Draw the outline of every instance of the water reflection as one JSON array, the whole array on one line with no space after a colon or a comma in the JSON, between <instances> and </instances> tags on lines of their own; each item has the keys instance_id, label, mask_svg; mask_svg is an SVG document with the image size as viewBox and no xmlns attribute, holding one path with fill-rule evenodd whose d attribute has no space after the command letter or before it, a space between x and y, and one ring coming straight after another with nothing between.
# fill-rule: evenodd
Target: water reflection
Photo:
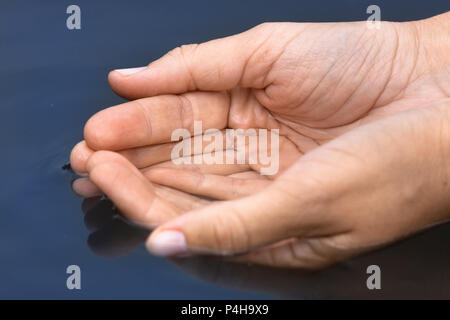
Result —
<instances>
[{"instance_id":1,"label":"water reflection","mask_svg":"<svg viewBox=\"0 0 450 320\"><path fill-rule=\"evenodd\" d=\"M170 260L184 272L204 281L228 288L264 293L284 299L347 298L391 299L396 298L450 298L450 222L384 249L354 259L319 272L307 272L299 270L278 269L231 263L212 257L179 258ZM111 202L102 198L91 198L84 201L82 206L86 226L90 233L88 245L95 254L105 257L120 257L128 254L145 241L150 232L126 222L114 208ZM368 290L366 284L367 277L366 268L373 263L381 267L381 290Z\"/></svg>"},{"instance_id":2,"label":"water reflection","mask_svg":"<svg viewBox=\"0 0 450 320\"><path fill-rule=\"evenodd\" d=\"M119 213L115 208L111 201L98 197L83 200L82 209L84 213L84 222L86 227L90 233L88 240L88 244L91 250L99 256L113 258L124 256L130 253L142 243L145 241L149 234L148 230L134 226L121 217Z\"/></svg>"}]
</instances>

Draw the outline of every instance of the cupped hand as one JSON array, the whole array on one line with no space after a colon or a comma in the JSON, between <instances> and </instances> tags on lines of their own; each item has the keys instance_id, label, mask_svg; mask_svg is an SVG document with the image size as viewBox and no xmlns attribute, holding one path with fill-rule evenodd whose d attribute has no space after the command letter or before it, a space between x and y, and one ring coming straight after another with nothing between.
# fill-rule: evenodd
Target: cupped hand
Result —
<instances>
[{"instance_id":1,"label":"cupped hand","mask_svg":"<svg viewBox=\"0 0 450 320\"><path fill-rule=\"evenodd\" d=\"M114 71L108 76L112 87L119 95L137 100L99 112L85 126L85 140L74 148L71 158L72 167L80 173L88 172L90 180L113 200L126 215L148 225L161 225L151 236L148 243L150 251L164 255L194 253L242 254L238 259L279 266L320 267L399 238L445 218L441 210L447 203L441 199L448 167L441 163L448 137L448 105L445 100L448 95L448 55L430 34L434 25L449 19L441 16L430 20L400 24L382 23L381 30L367 29L365 23L313 24L265 24L238 35L197 45L181 46L144 68ZM193 132L193 120L202 121L203 129L248 128L280 129L280 170L272 182L247 170L259 171L258 165L196 165L175 169L170 160L170 136L174 129L185 128ZM159 184L164 184L192 193L219 199L235 199L191 210L184 216L171 203L156 195L149 179ZM416 206L413 200L422 190L435 191ZM438 140L444 148L427 148ZM433 167L424 165L428 156L433 160ZM428 138L423 144L410 140L414 136L421 142ZM120 153L100 152L96 150L111 150ZM440 204L432 206L430 198ZM424 215L429 208L434 214ZM240 178L228 175L243 174ZM424 108L434 102L435 106Z\"/></svg>"}]
</instances>

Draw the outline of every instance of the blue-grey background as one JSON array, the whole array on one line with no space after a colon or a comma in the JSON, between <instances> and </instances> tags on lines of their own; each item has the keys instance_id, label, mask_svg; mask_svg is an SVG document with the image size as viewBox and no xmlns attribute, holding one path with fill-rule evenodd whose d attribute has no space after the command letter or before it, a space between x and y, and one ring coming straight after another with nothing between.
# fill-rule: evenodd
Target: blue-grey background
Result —
<instances>
[{"instance_id":1,"label":"blue-grey background","mask_svg":"<svg viewBox=\"0 0 450 320\"><path fill-rule=\"evenodd\" d=\"M145 65L178 45L209 40L239 32L265 21L346 21L367 19L366 8L371 4L380 5L383 20L402 21L427 17L450 10L450 1L378 0L362 1L350 0L204 1L171 0L157 1L108 1L104 0L68 1L34 1L0 0L0 215L0 298L149 298L168 299L189 298L228 299L285 297L289 298L390 297L450 297L449 282L450 258L449 253L450 227L445 225L392 247L347 263L319 274L305 275L297 271L274 270L241 266L231 266L203 259L183 262L183 269L196 276L189 275L166 260L148 255L142 246L125 256L117 258L103 258L94 253L86 243L90 233L84 225L80 199L71 192L70 185L73 174L60 168L67 162L71 147L82 138L83 123L96 111L123 101L109 89L106 79L107 73L113 69ZM383 290L374 293L367 290L365 268L372 263L380 265L383 273ZM82 289L69 291L66 287L66 267L72 264L80 265L82 272ZM72 4L80 5L82 30L66 29L66 8ZM120 247L119 241L112 244Z\"/></svg>"}]
</instances>

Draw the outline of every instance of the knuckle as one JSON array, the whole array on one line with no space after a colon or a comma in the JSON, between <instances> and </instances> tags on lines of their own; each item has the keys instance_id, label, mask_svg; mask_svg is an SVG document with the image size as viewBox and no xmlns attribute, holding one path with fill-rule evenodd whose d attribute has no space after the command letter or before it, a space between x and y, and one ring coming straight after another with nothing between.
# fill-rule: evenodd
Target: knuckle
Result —
<instances>
[{"instance_id":1,"label":"knuckle","mask_svg":"<svg viewBox=\"0 0 450 320\"><path fill-rule=\"evenodd\" d=\"M147 110L148 105L147 104L145 100L138 99L138 100L133 101L136 107L140 112L142 116L142 119L144 119L145 128L144 131L146 135L150 138L151 138L152 132L152 120L150 114Z\"/></svg>"},{"instance_id":2,"label":"knuckle","mask_svg":"<svg viewBox=\"0 0 450 320\"><path fill-rule=\"evenodd\" d=\"M167 56L175 60L176 64L183 66L186 74L189 80L188 87L187 89L190 91L196 90L198 87L196 83L193 71L192 65L195 64L195 59L197 50L200 45L198 44L186 44L175 48L168 52Z\"/></svg>"},{"instance_id":3,"label":"knuckle","mask_svg":"<svg viewBox=\"0 0 450 320\"><path fill-rule=\"evenodd\" d=\"M171 50L167 53L167 56L174 59L179 60L184 63L188 59L194 55L199 45L200 44L186 44L177 47Z\"/></svg>"}]
</instances>

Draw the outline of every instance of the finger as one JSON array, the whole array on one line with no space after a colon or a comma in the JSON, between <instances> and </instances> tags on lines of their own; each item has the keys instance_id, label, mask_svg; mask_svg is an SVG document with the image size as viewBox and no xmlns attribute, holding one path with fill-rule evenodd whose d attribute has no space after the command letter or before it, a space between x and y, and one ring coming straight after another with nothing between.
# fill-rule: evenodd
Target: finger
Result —
<instances>
[{"instance_id":1,"label":"finger","mask_svg":"<svg viewBox=\"0 0 450 320\"><path fill-rule=\"evenodd\" d=\"M251 180L203 173L194 171L165 168L155 168L146 172L146 177L155 183L171 187L191 194L209 197L214 199L223 200L227 200L239 198L252 194L261 190L271 183L267 180L255 179Z\"/></svg>"},{"instance_id":2,"label":"finger","mask_svg":"<svg viewBox=\"0 0 450 320\"><path fill-rule=\"evenodd\" d=\"M125 216L131 220L146 227L152 228L164 221L176 216L179 212L178 209L156 195L153 185L127 160L121 156L115 153L106 151L100 151L93 154L88 160L87 167L91 181L100 188L114 203Z\"/></svg>"},{"instance_id":3,"label":"finger","mask_svg":"<svg viewBox=\"0 0 450 320\"><path fill-rule=\"evenodd\" d=\"M126 158L138 168L141 169L160 163L165 162L171 160L172 155L172 151L175 146L178 142L169 142L171 143L166 143L135 148L133 148L119 151L117 152ZM195 150L192 147L191 150Z\"/></svg>"},{"instance_id":4,"label":"finger","mask_svg":"<svg viewBox=\"0 0 450 320\"><path fill-rule=\"evenodd\" d=\"M209 204L210 200L203 199L187 193L164 186L158 185L154 185L154 191L157 196L163 199L182 211L188 211ZM76 194L84 198L87 206L91 205L86 200L92 199L98 202L98 196L104 195L103 194L102 190L95 185L89 178L81 178L74 181L73 185L73 189ZM87 207L84 211L85 213L91 207ZM92 206L96 206L95 202Z\"/></svg>"},{"instance_id":5,"label":"finger","mask_svg":"<svg viewBox=\"0 0 450 320\"><path fill-rule=\"evenodd\" d=\"M226 126L228 120L229 98L225 92L195 92L184 94L179 96L169 95L140 99L102 110L90 118L84 127L84 136L88 147L94 150L119 150L162 143L171 141L172 133L177 129L185 129L191 136L194 132L194 121L201 121L201 131L211 128L222 129Z\"/></svg>"},{"instance_id":6,"label":"finger","mask_svg":"<svg viewBox=\"0 0 450 320\"><path fill-rule=\"evenodd\" d=\"M196 147L197 142L195 137L189 137L183 140L183 154L177 154L173 152L174 148L179 142L173 142L134 148L116 151L126 158L138 168L145 168L157 164L171 160L175 162L179 159L188 156L195 156L188 159L183 159L183 163L206 163L205 158L211 154L214 162L218 164L223 163L228 164L227 158L230 153L235 152L231 157L233 163L240 163L237 157L242 157L245 163L249 165L252 169L258 172L269 171L270 167L275 174L267 176L273 179L283 172L295 162L302 154L290 140L283 136L280 136L276 145L272 145L274 137L269 140L265 148L261 148L261 139L266 138L258 136L256 142L257 146L253 146L248 136L244 137L243 146L233 139L233 145L228 146L227 138L224 130L222 130L221 140L216 146L216 141L217 137L211 138L212 133L205 133L200 144L201 148ZM75 146L71 154L71 164L78 174L86 173L86 164L87 159L94 151L88 147L86 143L82 141ZM211 152L211 146L215 150L218 148L223 148L222 153ZM216 154L221 154L224 156L216 158ZM266 158L264 162L262 157Z\"/></svg>"},{"instance_id":7,"label":"finger","mask_svg":"<svg viewBox=\"0 0 450 320\"><path fill-rule=\"evenodd\" d=\"M113 207L110 201L102 200L97 196L104 193L87 178L80 178L84 182L79 184L83 186L90 184L89 189L94 191L89 192L88 190L76 190L76 193L83 194L86 199L84 200L82 205L83 211L86 214L85 219L85 223L88 230L92 231L94 226L98 225L97 221L104 221L103 217L119 213L113 210ZM154 185L154 190L156 195L168 202L183 212L191 210L208 205L211 201L204 199L164 186Z\"/></svg>"},{"instance_id":8,"label":"finger","mask_svg":"<svg viewBox=\"0 0 450 320\"><path fill-rule=\"evenodd\" d=\"M81 175L86 174L86 165L87 159L91 156L94 151L95 150L93 150L87 146L86 142L83 140L76 144L72 150L70 156L70 163L72 170L76 173Z\"/></svg>"},{"instance_id":9,"label":"finger","mask_svg":"<svg viewBox=\"0 0 450 320\"><path fill-rule=\"evenodd\" d=\"M210 165L206 164L176 165L169 161L141 170L148 180L148 172L156 168L164 169L164 168L176 170L189 170L200 173L219 175L231 175L238 174L249 169L247 165L218 165L212 164ZM90 179L86 177L76 179L72 183L72 189L79 197L88 198L100 196L104 194L101 189L94 184ZM200 199L172 189L169 191L163 191L161 186L154 186L156 193L160 192L163 198L168 197L168 199L174 198L173 201L168 201L186 211L187 207L181 207L176 204L187 202L202 202ZM259 179L260 175L255 172L251 179ZM189 197L193 199L185 199Z\"/></svg>"},{"instance_id":10,"label":"finger","mask_svg":"<svg viewBox=\"0 0 450 320\"><path fill-rule=\"evenodd\" d=\"M173 152L174 148L181 142L172 142L161 144L128 149L119 151L118 152L130 161L138 168L145 168L153 165L171 160L176 162L177 159L196 155L208 154L212 152L210 150L212 146L216 150L216 139L220 139L217 143L221 151L226 150L225 130L220 130L222 134L220 138L213 136L213 134L209 132L205 132L202 136L183 138L182 144L183 148L179 153Z\"/></svg>"},{"instance_id":11,"label":"finger","mask_svg":"<svg viewBox=\"0 0 450 320\"><path fill-rule=\"evenodd\" d=\"M145 168L153 165L171 160L175 160L181 157L199 154L207 151L211 144L215 143L215 139L208 139L209 134L205 133L201 142L201 148L197 148L194 136L183 139L182 143L186 148L181 155L172 152L174 148L179 142L172 142L146 146L127 149L116 151L127 159L139 169ZM71 165L75 172L81 175L86 174L86 162L90 155L95 152L95 151L88 147L85 141L80 141L73 149L71 153L70 160ZM222 139L222 146L226 146L224 136ZM190 144L190 148L186 147Z\"/></svg>"},{"instance_id":12,"label":"finger","mask_svg":"<svg viewBox=\"0 0 450 320\"><path fill-rule=\"evenodd\" d=\"M303 187L298 183L295 197L274 182L259 193L240 199L216 203L171 220L154 231L147 241L147 247L150 252L161 255L174 255L190 253L204 253L226 255L241 253L289 238L300 235L307 236L331 232L330 221L324 216L318 201L316 192L309 193L307 186Z\"/></svg>"},{"instance_id":13,"label":"finger","mask_svg":"<svg viewBox=\"0 0 450 320\"><path fill-rule=\"evenodd\" d=\"M160 160L164 158L172 160L173 164L163 164L159 162L154 167L165 166L163 167L171 166L176 168L180 168L180 164L201 164L203 168L213 168L217 165L230 168L234 168L240 165L244 165L249 167L255 171L265 175L269 178L273 179L280 175L296 161L302 154L297 148L292 141L283 136L272 135L269 140L267 134L260 135L256 130L252 132L236 132L233 138L228 137L224 129L218 140L222 142L216 143L217 136L213 139L206 138L206 133L200 148L196 149L194 140L198 137L193 137L182 140L186 145L191 147L187 149L188 156L171 153L175 144L169 144L132 149L130 153L119 152L129 159L132 163L140 165L152 165L156 163L156 160L150 164L151 159L156 159Z\"/></svg>"},{"instance_id":14,"label":"finger","mask_svg":"<svg viewBox=\"0 0 450 320\"><path fill-rule=\"evenodd\" d=\"M210 174L225 175L229 175L247 171L250 169L249 165L245 163L240 164L235 161L230 161L229 164L224 161L219 161L211 163L206 163L202 160L204 159L202 154L188 157L184 157L179 160L181 161L168 161L157 164L142 170L144 175L146 175L147 171L156 168L168 168L184 170L188 170L200 172ZM226 151L215 152L211 153L213 157L217 154L218 158L223 159L229 157L235 157L235 153L231 150L224 150Z\"/></svg>"},{"instance_id":15,"label":"finger","mask_svg":"<svg viewBox=\"0 0 450 320\"><path fill-rule=\"evenodd\" d=\"M73 181L72 186L72 190L79 196L83 198L89 198L101 196L104 193L88 178L83 177L85 178L79 178Z\"/></svg>"},{"instance_id":16,"label":"finger","mask_svg":"<svg viewBox=\"0 0 450 320\"><path fill-rule=\"evenodd\" d=\"M211 203L211 201L206 199L200 198L196 196L188 194L184 192L170 188L165 186L155 185L155 192L160 198L164 199L176 207L182 212L190 211L191 210L205 206Z\"/></svg>"},{"instance_id":17,"label":"finger","mask_svg":"<svg viewBox=\"0 0 450 320\"><path fill-rule=\"evenodd\" d=\"M108 78L112 89L121 96L130 99L152 96L169 93L180 93L197 90L208 91L228 90L237 86L262 88L265 86L264 79L283 46L282 35L275 44L267 41L272 31L270 25L264 25L249 30L240 34L199 44L185 45L171 51L159 59L151 63L148 67L117 70L111 72Z\"/></svg>"}]
</instances>

